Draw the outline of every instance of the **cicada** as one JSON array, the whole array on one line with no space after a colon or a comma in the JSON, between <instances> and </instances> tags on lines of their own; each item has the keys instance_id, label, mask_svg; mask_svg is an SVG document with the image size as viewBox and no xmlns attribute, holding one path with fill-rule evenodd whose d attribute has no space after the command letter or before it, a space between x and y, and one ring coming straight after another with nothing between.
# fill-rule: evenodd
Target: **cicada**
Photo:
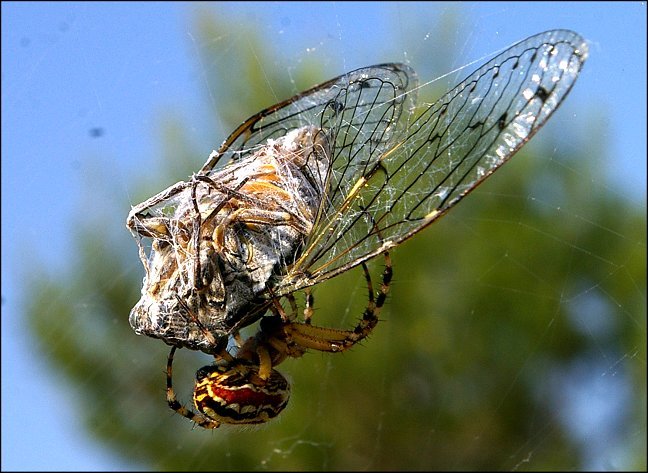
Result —
<instances>
[{"instance_id":1,"label":"cicada","mask_svg":"<svg viewBox=\"0 0 648 473\"><path fill-rule=\"evenodd\" d=\"M553 30L524 39L485 63L434 103L417 104L418 76L408 65L392 63L362 68L334 78L260 112L240 125L192 178L176 184L131 209L126 225L137 240L145 271L141 298L128 318L136 333L158 338L172 346L167 365L167 400L172 409L208 429L224 423L262 423L278 415L288 402L289 382L274 368L288 357L299 357L308 349L331 352L342 352L367 336L375 326L388 292L392 273L389 251L440 218L510 158L542 127L571 89L588 55L587 43L579 34L565 30ZM311 286L356 267L364 272L368 288L368 304L356 328L349 330L319 327L311 323L313 299ZM172 388L172 363L175 350L184 346L214 355L215 363L198 370L194 392L195 412L179 403ZM366 262L382 254L386 261L379 288L374 290ZM238 331L260 320L257 333L243 341ZM305 307L300 315L294 293L305 292Z\"/></svg>"}]
</instances>

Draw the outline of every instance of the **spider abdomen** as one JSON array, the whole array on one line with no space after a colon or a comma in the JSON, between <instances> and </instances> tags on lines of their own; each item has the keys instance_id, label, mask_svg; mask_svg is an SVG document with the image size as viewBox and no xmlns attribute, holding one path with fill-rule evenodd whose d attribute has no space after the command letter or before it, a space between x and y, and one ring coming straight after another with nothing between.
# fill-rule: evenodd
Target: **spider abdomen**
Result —
<instances>
[{"instance_id":1,"label":"spider abdomen","mask_svg":"<svg viewBox=\"0 0 648 473\"><path fill-rule=\"evenodd\" d=\"M275 370L271 370L269 378L265 380L259 376L259 367L242 362L233 366L213 365L204 367L197 371L194 393L194 403L197 410L207 417L220 423L235 424L250 424L263 423L277 416L287 405L290 395L289 383L282 374Z\"/></svg>"}]
</instances>

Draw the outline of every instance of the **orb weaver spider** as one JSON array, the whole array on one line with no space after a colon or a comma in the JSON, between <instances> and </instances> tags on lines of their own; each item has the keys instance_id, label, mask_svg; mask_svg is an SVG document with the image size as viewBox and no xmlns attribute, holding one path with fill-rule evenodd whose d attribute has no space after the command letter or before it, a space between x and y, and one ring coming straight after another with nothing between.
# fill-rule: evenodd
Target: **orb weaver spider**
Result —
<instances>
[{"instance_id":1,"label":"orb weaver spider","mask_svg":"<svg viewBox=\"0 0 648 473\"><path fill-rule=\"evenodd\" d=\"M381 286L375 298L370 275L365 263L361 264L367 284L369 301L359 322L353 330L339 330L311 325L313 299L312 293L306 289L306 304L303 323L296 320L297 305L293 295L285 296L292 309L291 314L286 313L278 301L273 301L271 308L273 315L262 319L258 333L238 346L234 357L223 347L215 357L216 361L211 365L204 366L197 371L193 395L193 403L197 412L190 409L178 401L172 384L172 367L176 346L172 347L167 360L167 386L166 391L167 403L171 409L206 429L218 428L222 424L257 424L264 423L277 416L287 405L290 395L290 386L285 377L274 368L289 357L299 358L309 349L325 352L343 352L368 336L378 322L378 316L387 296L392 276L391 258L386 251Z\"/></svg>"}]
</instances>

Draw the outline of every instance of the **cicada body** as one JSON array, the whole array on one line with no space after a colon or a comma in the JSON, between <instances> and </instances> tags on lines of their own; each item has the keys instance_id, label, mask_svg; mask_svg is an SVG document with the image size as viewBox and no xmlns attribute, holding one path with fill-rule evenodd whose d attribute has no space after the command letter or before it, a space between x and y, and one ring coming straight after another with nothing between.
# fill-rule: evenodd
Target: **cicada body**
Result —
<instances>
[{"instance_id":1,"label":"cicada body","mask_svg":"<svg viewBox=\"0 0 648 473\"><path fill-rule=\"evenodd\" d=\"M312 229L326 186L326 177L331 155L330 145L325 133L317 128L306 126L293 130L276 140L271 139L251 155L208 175L198 175L176 187L171 197L166 192L154 197L146 207L146 211L134 211L129 217L129 225L136 233L153 239L149 256L143 260L147 269L141 299L132 310L129 321L137 333L159 338L172 345L213 352L215 348L212 336L217 339L253 322L262 316L267 302L260 297L278 274L296 259Z\"/></svg>"}]
</instances>

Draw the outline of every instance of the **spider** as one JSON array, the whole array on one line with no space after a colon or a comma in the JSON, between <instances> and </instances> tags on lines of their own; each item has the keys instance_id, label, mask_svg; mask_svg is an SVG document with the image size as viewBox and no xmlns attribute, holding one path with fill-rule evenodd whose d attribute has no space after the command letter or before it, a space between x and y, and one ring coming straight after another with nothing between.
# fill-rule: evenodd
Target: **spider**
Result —
<instances>
[{"instance_id":1,"label":"spider","mask_svg":"<svg viewBox=\"0 0 648 473\"><path fill-rule=\"evenodd\" d=\"M569 93L589 53L585 39L568 30L552 30L527 38L495 56L434 102L417 105L418 77L408 65L389 63L359 69L327 81L255 114L240 125L192 178L175 184L132 208L126 223L137 242L145 271L141 298L130 312L129 321L136 333L160 339L172 346L167 363L167 402L172 409L208 429L224 423L245 424L265 422L281 413L289 399L289 385L275 367L288 358L299 358L308 350L339 352L348 349L371 334L386 299L392 276L390 250L439 219L514 155L540 129ZM312 326L313 298L310 287L360 265L370 294L363 316L353 331ZM171 380L174 352L183 346L215 356L214 364L198 369L193 396L196 413L177 401ZM366 262L382 254L386 260L380 288L375 295ZM239 330L258 322L260 327L255 335L242 342ZM299 321L295 291L306 292L303 320ZM231 355L225 347L230 339L236 340L237 350Z\"/></svg>"},{"instance_id":2,"label":"spider","mask_svg":"<svg viewBox=\"0 0 648 473\"><path fill-rule=\"evenodd\" d=\"M297 304L293 295L285 296L291 307L291 314L287 314L276 299L271 307L274 316L262 318L258 332L238 346L234 357L224 347L215 356L215 363L201 368L197 371L193 395L193 402L197 412L190 409L178 401L172 384L172 367L176 346L172 346L167 363L167 386L166 391L167 403L171 409L206 429L218 428L222 424L258 424L267 422L278 415L287 405L290 394L290 386L285 377L274 368L289 357L299 358L309 349L325 352L343 352L368 336L378 323L378 316L386 299L392 277L392 267L389 252L384 252L385 264L382 274L382 282L375 298L370 274L365 263L361 264L367 284L369 300L361 319L353 330L339 330L311 325L314 298L310 290L306 290L306 303L303 322L296 321Z\"/></svg>"}]
</instances>

